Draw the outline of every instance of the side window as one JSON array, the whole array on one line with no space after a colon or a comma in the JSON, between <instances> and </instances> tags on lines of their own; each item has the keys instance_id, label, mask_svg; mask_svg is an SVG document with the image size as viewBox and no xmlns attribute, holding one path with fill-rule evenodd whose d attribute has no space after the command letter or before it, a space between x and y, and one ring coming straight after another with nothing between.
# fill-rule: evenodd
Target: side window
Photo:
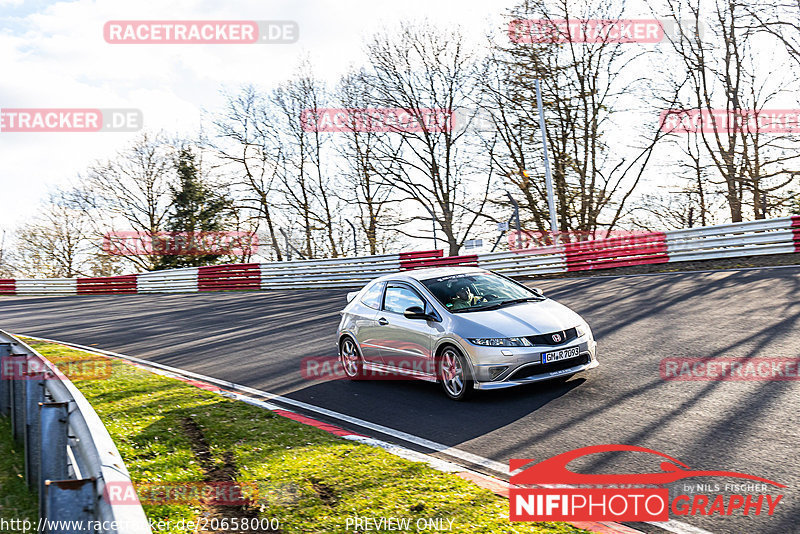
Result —
<instances>
[{"instance_id":1,"label":"side window","mask_svg":"<svg viewBox=\"0 0 800 534\"><path fill-rule=\"evenodd\" d=\"M366 306L375 309L379 309L380 307L381 299L384 285L383 281L372 286L364 295L361 299L361 302Z\"/></svg>"},{"instance_id":2,"label":"side window","mask_svg":"<svg viewBox=\"0 0 800 534\"><path fill-rule=\"evenodd\" d=\"M425 303L422 298L409 288L403 287L388 287L386 291L384 306L385 311L401 314L408 308L413 306L417 306L425 309Z\"/></svg>"}]
</instances>

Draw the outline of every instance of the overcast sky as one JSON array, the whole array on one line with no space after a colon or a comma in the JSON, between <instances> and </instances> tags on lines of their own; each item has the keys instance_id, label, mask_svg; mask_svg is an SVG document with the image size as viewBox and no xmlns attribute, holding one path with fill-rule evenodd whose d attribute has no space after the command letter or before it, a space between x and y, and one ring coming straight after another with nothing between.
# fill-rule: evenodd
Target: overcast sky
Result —
<instances>
[{"instance_id":1,"label":"overcast sky","mask_svg":"<svg viewBox=\"0 0 800 534\"><path fill-rule=\"evenodd\" d=\"M204 114L216 112L224 102L223 89L235 90L243 84L254 84L266 90L289 78L301 60L308 56L319 78L332 84L350 67L365 64L363 40L382 27L392 28L399 20L428 19L439 26L459 25L472 43L483 47L488 32L507 40L503 14L519 0L414 0L390 1L233 0L219 1L187 0L78 0L72 1L0 0L0 108L134 108L142 110L145 130L161 130L184 137L198 134ZM0 230L12 231L38 208L40 202L57 186L66 185L95 160L108 158L132 141L138 133L0 133ZM102 27L109 20L292 20L299 24L299 39L295 44L219 45L166 44L128 45L105 43ZM639 190L665 186L669 174L659 167L657 153ZM626 3L624 18L651 18L648 0ZM612 135L626 136L641 117L634 113L617 117ZM784 94L785 107L795 107L795 94ZM774 44L756 48L771 57L775 53ZM664 49L666 43L639 46ZM772 62L764 61L765 68L772 68ZM649 75L649 70L630 75Z\"/></svg>"},{"instance_id":2,"label":"overcast sky","mask_svg":"<svg viewBox=\"0 0 800 534\"><path fill-rule=\"evenodd\" d=\"M221 90L251 83L270 88L291 75L300 60L307 54L321 79L332 82L351 65L363 64L363 41L372 31L402 19L427 18L441 25L460 24L468 35L481 40L488 30L502 32L502 13L517 2L510 0L405 0L401 2L264 0L249 1L151 0L78 0L74 1L0 0L0 108L137 108L143 111L145 129L192 135L198 131L204 110L214 112L223 102ZM137 135L129 133L0 133L0 229L11 230L26 218L53 187L68 183L94 160L111 156ZM234 45L111 45L103 40L103 25L108 20L159 20L294 20L299 24L300 36L296 44Z\"/></svg>"}]
</instances>

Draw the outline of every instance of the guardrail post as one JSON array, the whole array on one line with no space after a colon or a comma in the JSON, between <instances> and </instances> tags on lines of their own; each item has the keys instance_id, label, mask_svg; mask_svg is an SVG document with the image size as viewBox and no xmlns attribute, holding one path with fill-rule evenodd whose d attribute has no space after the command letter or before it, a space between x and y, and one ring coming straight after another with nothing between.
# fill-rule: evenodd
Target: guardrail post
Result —
<instances>
[{"instance_id":1,"label":"guardrail post","mask_svg":"<svg viewBox=\"0 0 800 534\"><path fill-rule=\"evenodd\" d=\"M46 523L42 532L49 534L71 534L77 531L83 531L83 528L75 529L75 521L84 526L95 519L95 507L94 503L95 485L95 478L90 479L70 480L45 480L45 501L43 519ZM48 524L50 519L56 524Z\"/></svg>"},{"instance_id":2,"label":"guardrail post","mask_svg":"<svg viewBox=\"0 0 800 534\"><path fill-rule=\"evenodd\" d=\"M24 387L25 391L26 430L24 438L25 462L25 476L28 487L38 491L38 472L40 460L40 427L39 406L44 400L44 386L45 372L27 373Z\"/></svg>"},{"instance_id":3,"label":"guardrail post","mask_svg":"<svg viewBox=\"0 0 800 534\"><path fill-rule=\"evenodd\" d=\"M24 401L23 397L24 391L22 377L23 373L26 371L27 355L12 355L6 357L7 366L4 370L9 381L10 397L10 407L13 439L18 442L22 443L24 438L25 419L24 416Z\"/></svg>"},{"instance_id":4,"label":"guardrail post","mask_svg":"<svg viewBox=\"0 0 800 534\"><path fill-rule=\"evenodd\" d=\"M41 458L39 473L39 490L40 516L44 518L46 500L45 489L45 480L63 480L68 477L67 466L67 446L68 402L48 402L39 404L40 412L40 438L39 447Z\"/></svg>"},{"instance_id":5,"label":"guardrail post","mask_svg":"<svg viewBox=\"0 0 800 534\"><path fill-rule=\"evenodd\" d=\"M15 431L20 432L25 448L25 480L38 494L38 516L43 519L66 521L66 525L40 525L40 532L57 533L72 533L89 526L92 531L105 534L151 534L151 529L140 504L110 502L97 493L110 483L122 481L130 484L130 476L116 447L98 415L78 389L45 358L23 342L0 330L0 370L5 381L3 391L8 394L6 404ZM76 528L76 522L87 521L82 528ZM95 521L102 521L103 528Z\"/></svg>"},{"instance_id":6,"label":"guardrail post","mask_svg":"<svg viewBox=\"0 0 800 534\"><path fill-rule=\"evenodd\" d=\"M6 359L11 353L12 347L12 343L0 343L0 416L8 416L10 411L10 382L5 379L5 371Z\"/></svg>"}]
</instances>

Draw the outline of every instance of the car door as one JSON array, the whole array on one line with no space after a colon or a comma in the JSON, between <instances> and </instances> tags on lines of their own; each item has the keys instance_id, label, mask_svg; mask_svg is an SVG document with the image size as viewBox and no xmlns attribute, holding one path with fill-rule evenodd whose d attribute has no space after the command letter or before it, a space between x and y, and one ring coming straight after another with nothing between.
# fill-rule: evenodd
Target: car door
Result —
<instances>
[{"instance_id":1,"label":"car door","mask_svg":"<svg viewBox=\"0 0 800 534\"><path fill-rule=\"evenodd\" d=\"M427 320L406 318L402 313L409 307L418 306L424 310L430 310L430 306L420 294L409 285L399 282L387 282L382 309L377 315L377 321L381 330L381 358L385 365L406 370L413 370L425 373L432 373L430 366L433 329Z\"/></svg>"},{"instance_id":2,"label":"car door","mask_svg":"<svg viewBox=\"0 0 800 534\"><path fill-rule=\"evenodd\" d=\"M363 359L368 362L377 363L381 363L381 357L380 346L382 333L382 326L378 324L378 314L383 300L384 282L378 282L368 289L360 299L356 335Z\"/></svg>"}]
</instances>

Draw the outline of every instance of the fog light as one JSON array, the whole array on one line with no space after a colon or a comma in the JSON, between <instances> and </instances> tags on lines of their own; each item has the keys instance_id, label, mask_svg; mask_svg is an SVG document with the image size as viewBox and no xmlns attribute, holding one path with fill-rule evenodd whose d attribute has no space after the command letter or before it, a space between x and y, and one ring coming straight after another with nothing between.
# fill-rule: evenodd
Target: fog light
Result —
<instances>
[{"instance_id":1,"label":"fog light","mask_svg":"<svg viewBox=\"0 0 800 534\"><path fill-rule=\"evenodd\" d=\"M489 370L490 376L492 380L494 380L505 371L508 367L509 366L501 366L499 367L490 367Z\"/></svg>"}]
</instances>

